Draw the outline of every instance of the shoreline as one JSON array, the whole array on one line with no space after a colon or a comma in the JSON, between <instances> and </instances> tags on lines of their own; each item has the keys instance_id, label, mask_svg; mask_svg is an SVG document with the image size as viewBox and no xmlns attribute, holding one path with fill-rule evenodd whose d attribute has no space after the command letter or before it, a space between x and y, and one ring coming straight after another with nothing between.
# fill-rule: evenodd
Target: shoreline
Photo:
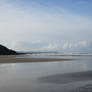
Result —
<instances>
[{"instance_id":1,"label":"shoreline","mask_svg":"<svg viewBox=\"0 0 92 92\"><path fill-rule=\"evenodd\" d=\"M53 54L49 56L92 56L92 54L60 54L56 55Z\"/></svg>"},{"instance_id":2,"label":"shoreline","mask_svg":"<svg viewBox=\"0 0 92 92\"><path fill-rule=\"evenodd\" d=\"M73 59L61 58L63 59L55 58L18 58L14 56L0 56L0 63L22 63L35 62L51 62L62 61L60 62L65 61L70 61L75 60L77 59Z\"/></svg>"}]
</instances>

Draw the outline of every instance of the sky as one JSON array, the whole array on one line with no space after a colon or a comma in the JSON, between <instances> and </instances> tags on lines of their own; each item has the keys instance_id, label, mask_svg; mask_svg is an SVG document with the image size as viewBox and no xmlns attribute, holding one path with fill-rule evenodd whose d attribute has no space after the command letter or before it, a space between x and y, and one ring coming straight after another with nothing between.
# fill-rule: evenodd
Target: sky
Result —
<instances>
[{"instance_id":1,"label":"sky","mask_svg":"<svg viewBox=\"0 0 92 92\"><path fill-rule=\"evenodd\" d=\"M92 0L0 0L0 44L2 44L6 46L11 49L13 49L19 51L51 51L70 52L81 52L85 53L92 52Z\"/></svg>"}]
</instances>

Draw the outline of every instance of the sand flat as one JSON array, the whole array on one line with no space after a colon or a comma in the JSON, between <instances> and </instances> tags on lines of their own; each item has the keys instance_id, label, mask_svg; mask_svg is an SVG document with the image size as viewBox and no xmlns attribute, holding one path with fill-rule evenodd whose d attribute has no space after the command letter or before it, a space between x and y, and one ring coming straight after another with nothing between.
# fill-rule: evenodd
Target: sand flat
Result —
<instances>
[{"instance_id":1,"label":"sand flat","mask_svg":"<svg viewBox=\"0 0 92 92\"><path fill-rule=\"evenodd\" d=\"M79 81L85 81L92 80L92 71L84 71L82 72L75 72L71 73L59 74L48 76L42 77L38 79L40 82L49 83L62 84L70 83L75 82L79 82L77 81L81 82Z\"/></svg>"},{"instance_id":2,"label":"sand flat","mask_svg":"<svg viewBox=\"0 0 92 92\"><path fill-rule=\"evenodd\" d=\"M22 63L29 62L50 62L63 61L69 61L74 60L76 59L71 59L61 58L63 59L57 58L25 58L21 57L23 58L18 58L15 56L0 56L0 63L20 63L24 62Z\"/></svg>"}]
</instances>

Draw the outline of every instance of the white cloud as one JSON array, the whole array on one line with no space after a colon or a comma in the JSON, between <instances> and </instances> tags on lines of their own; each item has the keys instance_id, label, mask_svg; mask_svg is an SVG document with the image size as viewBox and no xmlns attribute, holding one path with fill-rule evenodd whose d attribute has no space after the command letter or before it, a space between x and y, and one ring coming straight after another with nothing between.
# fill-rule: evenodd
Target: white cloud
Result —
<instances>
[{"instance_id":1,"label":"white cloud","mask_svg":"<svg viewBox=\"0 0 92 92\"><path fill-rule=\"evenodd\" d=\"M11 49L13 49L19 51L53 51L68 52L86 52L84 53L89 52L92 50L92 42L87 41L83 41L71 42L66 41L68 42L54 42L56 43L52 42L52 43L48 41L46 42L44 42L40 40L41 41L37 40L38 41L34 40L36 41L31 42L33 41L29 42L27 42L13 41L11 44Z\"/></svg>"},{"instance_id":2,"label":"white cloud","mask_svg":"<svg viewBox=\"0 0 92 92\"><path fill-rule=\"evenodd\" d=\"M51 44L51 43L41 48L42 51L56 51L58 49L58 45L54 43L55 44Z\"/></svg>"},{"instance_id":3,"label":"white cloud","mask_svg":"<svg viewBox=\"0 0 92 92\"><path fill-rule=\"evenodd\" d=\"M65 49L71 49L73 45L71 44L73 43L67 43L69 42L65 43L64 44L62 48Z\"/></svg>"},{"instance_id":4,"label":"white cloud","mask_svg":"<svg viewBox=\"0 0 92 92\"><path fill-rule=\"evenodd\" d=\"M45 43L41 41L37 40L39 41L29 42L31 43L26 42L12 41L11 44L11 49L13 49L19 51L56 51L58 48L58 44L54 43L50 43L49 45L49 42Z\"/></svg>"},{"instance_id":5,"label":"white cloud","mask_svg":"<svg viewBox=\"0 0 92 92\"><path fill-rule=\"evenodd\" d=\"M69 43L69 42L64 43L63 47L61 48L66 49L77 48L81 48L88 47L90 43L91 42L83 41L76 41L78 42L73 42Z\"/></svg>"},{"instance_id":6,"label":"white cloud","mask_svg":"<svg viewBox=\"0 0 92 92\"><path fill-rule=\"evenodd\" d=\"M78 43L80 44L79 45L83 47L88 47L89 43L86 41L82 41Z\"/></svg>"},{"instance_id":7,"label":"white cloud","mask_svg":"<svg viewBox=\"0 0 92 92\"><path fill-rule=\"evenodd\" d=\"M11 47L10 45L11 49L16 50L17 48L17 42L16 41L12 41L11 43Z\"/></svg>"}]
</instances>

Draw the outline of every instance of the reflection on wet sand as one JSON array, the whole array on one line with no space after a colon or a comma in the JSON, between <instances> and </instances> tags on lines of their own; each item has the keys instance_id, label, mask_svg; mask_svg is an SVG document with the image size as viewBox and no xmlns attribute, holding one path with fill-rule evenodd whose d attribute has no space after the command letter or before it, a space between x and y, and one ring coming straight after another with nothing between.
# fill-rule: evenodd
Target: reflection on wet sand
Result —
<instances>
[{"instance_id":1,"label":"reflection on wet sand","mask_svg":"<svg viewBox=\"0 0 92 92\"><path fill-rule=\"evenodd\" d=\"M40 82L48 83L52 83L61 84L73 82L84 81L92 80L92 71L87 71L85 72L80 72L72 73L60 74L48 76L43 77L39 78Z\"/></svg>"},{"instance_id":2,"label":"reflection on wet sand","mask_svg":"<svg viewBox=\"0 0 92 92\"><path fill-rule=\"evenodd\" d=\"M17 57L18 59L16 60L19 60L21 59L20 63L13 63L16 62L15 56L11 58L11 57L8 56L7 58L3 57L0 57L2 59L6 61L7 59L7 63L1 63L0 64L0 92L76 92L80 87L84 87L85 88L84 86L88 84L92 84L92 57L86 56L88 57L79 57L75 60L68 60L63 62L59 61L52 62L33 62L38 60L38 57L35 58L35 60L32 56L31 59L32 61L31 63L23 63L22 59L25 59L22 57ZM53 57L59 59L66 58L61 56L59 57ZM75 57L65 57L68 59L75 59ZM53 59L51 56L51 58L46 56L46 61L47 61L47 58ZM42 58L43 59L39 59L39 61L44 59ZM28 59L30 62L30 57ZM12 63L8 63L9 62L14 62ZM27 60L26 58L25 61ZM16 61L18 62L20 61ZM80 90L79 92L81 92ZM85 92L84 90L83 92ZM90 92L89 90L88 92ZM15 61L12 61L13 60ZM32 59L33 58L33 60Z\"/></svg>"},{"instance_id":3,"label":"reflection on wet sand","mask_svg":"<svg viewBox=\"0 0 92 92\"><path fill-rule=\"evenodd\" d=\"M78 88L74 91L71 92L92 92L92 84L87 84Z\"/></svg>"}]
</instances>

